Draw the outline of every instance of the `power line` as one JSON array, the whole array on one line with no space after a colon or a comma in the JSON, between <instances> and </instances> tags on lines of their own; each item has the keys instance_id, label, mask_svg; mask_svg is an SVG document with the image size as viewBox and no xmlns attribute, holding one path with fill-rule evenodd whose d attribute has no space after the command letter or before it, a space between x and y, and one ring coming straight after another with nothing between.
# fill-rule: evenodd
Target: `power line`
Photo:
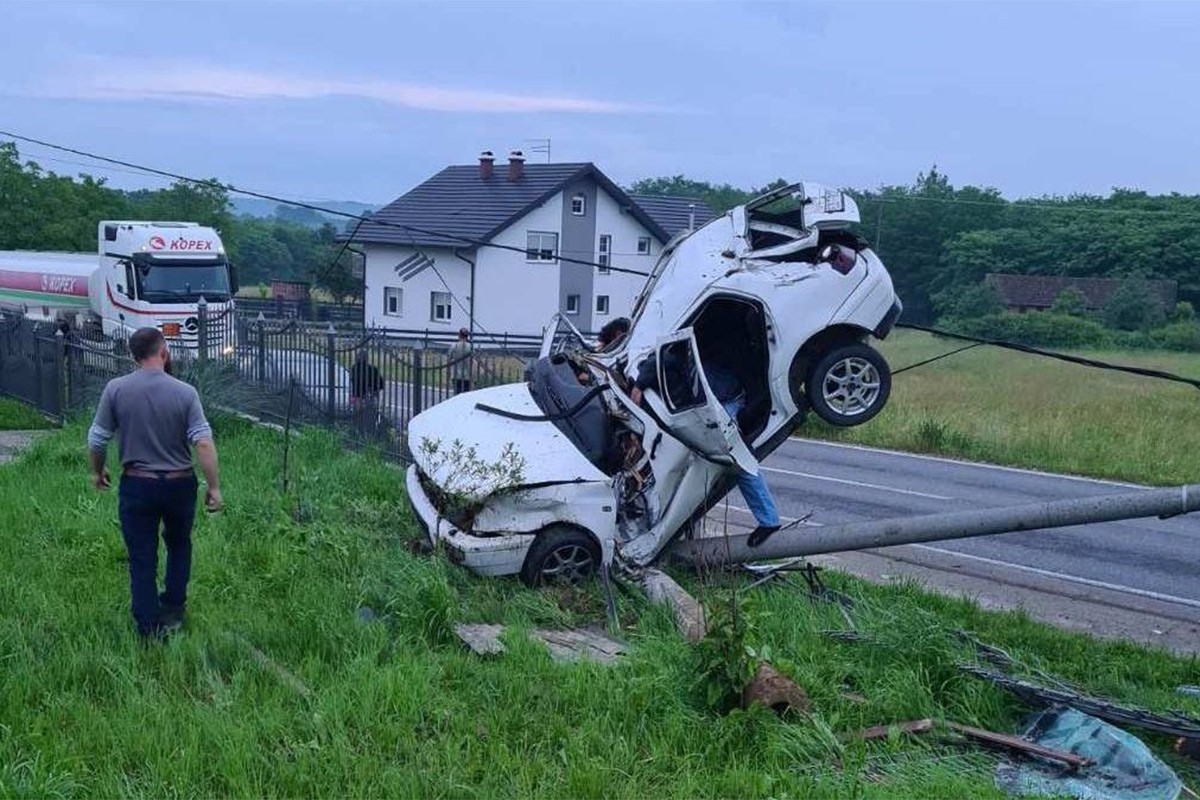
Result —
<instances>
[{"instance_id":1,"label":"power line","mask_svg":"<svg viewBox=\"0 0 1200 800\"><path fill-rule=\"evenodd\" d=\"M1145 215L1193 220L1200 222L1200 212L1176 211L1168 209L1123 209L1098 207L1091 205L1072 205L1065 203L1050 203L998 198L994 201L976 200L961 198L940 198L917 195L908 195L897 197L862 193L856 198L858 202L872 202L892 204L899 204L907 202L924 202L948 205L961 205L993 208L999 210L1022 209L1066 212L1074 214L1089 213L1127 216L1132 215Z\"/></svg>"},{"instance_id":2,"label":"power line","mask_svg":"<svg viewBox=\"0 0 1200 800\"><path fill-rule=\"evenodd\" d=\"M0 130L0 136L99 161L201 186L212 188L318 212L333 216L408 232L410 236L415 233L461 243L477 248L487 247L526 254L526 249L511 245L506 245L474 239L469 237L416 227L323 207L312 203L285 198L208 179L201 179L69 147L5 130ZM559 255L556 260L622 273L648 277L650 273L638 270L604 265L588 260L571 258Z\"/></svg>"}]
</instances>

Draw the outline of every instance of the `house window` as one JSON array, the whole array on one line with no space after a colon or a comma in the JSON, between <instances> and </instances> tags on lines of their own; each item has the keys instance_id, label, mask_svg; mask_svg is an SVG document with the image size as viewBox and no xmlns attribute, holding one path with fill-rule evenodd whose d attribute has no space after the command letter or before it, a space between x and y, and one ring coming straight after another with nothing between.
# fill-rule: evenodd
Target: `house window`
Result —
<instances>
[{"instance_id":1,"label":"house window","mask_svg":"<svg viewBox=\"0 0 1200 800\"><path fill-rule=\"evenodd\" d=\"M600 266L598 270L600 274L607 274L610 272L612 243L612 235L604 234L599 237L598 254L597 262Z\"/></svg>"},{"instance_id":2,"label":"house window","mask_svg":"<svg viewBox=\"0 0 1200 800\"><path fill-rule=\"evenodd\" d=\"M390 316L403 316L403 292L402 288L396 287L384 287L384 314Z\"/></svg>"},{"instance_id":3,"label":"house window","mask_svg":"<svg viewBox=\"0 0 1200 800\"><path fill-rule=\"evenodd\" d=\"M596 314L601 315L607 315L609 312L609 295L598 295L596 298Z\"/></svg>"},{"instance_id":4,"label":"house window","mask_svg":"<svg viewBox=\"0 0 1200 800\"><path fill-rule=\"evenodd\" d=\"M567 295L566 302L566 313L569 314L574 315L579 313L580 301L580 295L576 294Z\"/></svg>"},{"instance_id":5,"label":"house window","mask_svg":"<svg viewBox=\"0 0 1200 800\"><path fill-rule=\"evenodd\" d=\"M526 253L527 261L534 262L553 262L557 259L558 233L529 231L527 235L527 244Z\"/></svg>"},{"instance_id":6,"label":"house window","mask_svg":"<svg viewBox=\"0 0 1200 800\"><path fill-rule=\"evenodd\" d=\"M637 244L637 253L640 255L649 255L651 252L651 237L639 237Z\"/></svg>"},{"instance_id":7,"label":"house window","mask_svg":"<svg viewBox=\"0 0 1200 800\"><path fill-rule=\"evenodd\" d=\"M448 292L431 292L431 310L430 315L431 321L440 322L448 322L452 319L451 296Z\"/></svg>"},{"instance_id":8,"label":"house window","mask_svg":"<svg viewBox=\"0 0 1200 800\"><path fill-rule=\"evenodd\" d=\"M586 212L586 197L582 194L577 194L571 197L571 213L576 216L584 216Z\"/></svg>"}]
</instances>

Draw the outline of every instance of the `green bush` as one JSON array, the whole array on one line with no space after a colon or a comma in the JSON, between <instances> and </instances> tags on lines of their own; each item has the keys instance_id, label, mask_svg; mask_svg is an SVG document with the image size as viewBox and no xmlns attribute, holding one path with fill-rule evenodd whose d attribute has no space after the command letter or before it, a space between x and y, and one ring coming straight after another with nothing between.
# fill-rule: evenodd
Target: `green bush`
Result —
<instances>
[{"instance_id":1,"label":"green bush","mask_svg":"<svg viewBox=\"0 0 1200 800\"><path fill-rule=\"evenodd\" d=\"M1058 294L1049 310L1053 313L1078 317L1084 316L1086 312L1086 299L1080 290L1069 286Z\"/></svg>"},{"instance_id":2,"label":"green bush","mask_svg":"<svg viewBox=\"0 0 1200 800\"><path fill-rule=\"evenodd\" d=\"M1181 351L1200 351L1200 325L1193 320L1176 322L1161 327L1149 332L1148 336L1151 346L1163 349Z\"/></svg>"},{"instance_id":3,"label":"green bush","mask_svg":"<svg viewBox=\"0 0 1200 800\"><path fill-rule=\"evenodd\" d=\"M1048 312L1037 312L1025 313L1003 312L971 319L959 319L951 326L957 330L971 335L1035 346L1046 346L1072 348L1100 348L1111 346L1113 342L1112 334L1097 322L1064 314Z\"/></svg>"},{"instance_id":4,"label":"green bush","mask_svg":"<svg viewBox=\"0 0 1200 800\"><path fill-rule=\"evenodd\" d=\"M1165 312L1158 297L1154 294L1145 280L1139 279L1129 279L1121 282L1110 298L1104 310L1104 319L1108 326L1120 330L1135 331L1146 331L1161 325L1165 320Z\"/></svg>"}]
</instances>

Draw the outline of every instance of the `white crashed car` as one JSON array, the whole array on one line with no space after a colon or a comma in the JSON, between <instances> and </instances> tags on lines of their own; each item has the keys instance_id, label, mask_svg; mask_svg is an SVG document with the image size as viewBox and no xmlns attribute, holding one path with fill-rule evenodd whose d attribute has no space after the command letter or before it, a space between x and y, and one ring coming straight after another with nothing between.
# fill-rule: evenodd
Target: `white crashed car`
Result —
<instances>
[{"instance_id":1,"label":"white crashed car","mask_svg":"<svg viewBox=\"0 0 1200 800\"><path fill-rule=\"evenodd\" d=\"M873 418L888 401L891 378L887 362L866 342L887 336L902 310L888 273L878 257L849 228L860 219L855 202L843 192L797 183L756 199L667 244L635 306L628 335L603 352L589 346L564 317L556 317L525 383L497 386L459 395L418 414L410 423L409 444L414 460L406 477L412 509L434 543L444 546L452 559L484 575L520 574L526 584L581 580L616 557L622 565L636 567L651 564L674 538L689 530L734 486L737 468L751 472L795 430L808 409L834 425L856 425ZM736 421L715 400L703 373L701 355L715 343L736 343L740 376L748 402ZM628 394L639 366L653 355L661 389L646 391L640 406Z\"/></svg>"}]
</instances>

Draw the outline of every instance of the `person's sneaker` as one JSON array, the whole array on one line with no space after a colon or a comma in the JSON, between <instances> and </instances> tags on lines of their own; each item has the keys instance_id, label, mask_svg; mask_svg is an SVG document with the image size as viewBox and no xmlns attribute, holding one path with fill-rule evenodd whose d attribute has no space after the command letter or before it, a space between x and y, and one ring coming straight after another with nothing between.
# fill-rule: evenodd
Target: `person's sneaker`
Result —
<instances>
[{"instance_id":1,"label":"person's sneaker","mask_svg":"<svg viewBox=\"0 0 1200 800\"><path fill-rule=\"evenodd\" d=\"M781 526L777 525L773 526L763 526L759 525L750 535L746 544L751 547L757 547L764 543L770 536L779 530Z\"/></svg>"}]
</instances>

